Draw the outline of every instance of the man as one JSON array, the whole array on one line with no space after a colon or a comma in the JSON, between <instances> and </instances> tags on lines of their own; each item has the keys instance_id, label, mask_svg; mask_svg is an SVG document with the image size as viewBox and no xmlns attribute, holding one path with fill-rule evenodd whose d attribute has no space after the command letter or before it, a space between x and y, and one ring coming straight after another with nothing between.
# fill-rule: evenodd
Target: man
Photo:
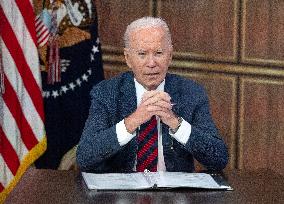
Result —
<instances>
[{"instance_id":1,"label":"man","mask_svg":"<svg viewBox=\"0 0 284 204\"><path fill-rule=\"evenodd\" d=\"M211 117L207 97L203 88L194 82L176 75L167 73L172 57L173 49L169 29L166 23L160 18L144 17L133 22L128 26L124 36L125 44L124 54L127 64L132 71L124 73L114 78L102 82L95 86L91 92L92 102L83 133L77 149L77 161L81 171L96 172L128 172L149 170L154 171L173 171L194 172L194 157L209 170L221 170L226 166L228 158L226 145L220 137Z\"/></svg>"}]
</instances>

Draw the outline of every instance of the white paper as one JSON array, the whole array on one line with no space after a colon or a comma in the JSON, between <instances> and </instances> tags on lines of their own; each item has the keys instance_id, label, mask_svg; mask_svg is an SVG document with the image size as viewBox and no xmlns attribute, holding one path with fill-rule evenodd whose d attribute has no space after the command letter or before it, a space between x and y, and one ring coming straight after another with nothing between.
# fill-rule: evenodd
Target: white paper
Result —
<instances>
[{"instance_id":1,"label":"white paper","mask_svg":"<svg viewBox=\"0 0 284 204\"><path fill-rule=\"evenodd\" d=\"M232 190L231 186L226 186L220 185L213 179L211 175L204 173L195 173L173 172L158 172L136 173L109 173L99 174L87 173L83 172L82 174L85 181L89 189L106 190L132 190L147 189L155 187L160 188L170 188L185 187L194 188L217 189L223 189Z\"/></svg>"},{"instance_id":2,"label":"white paper","mask_svg":"<svg viewBox=\"0 0 284 204\"><path fill-rule=\"evenodd\" d=\"M83 172L82 174L85 181L89 189L98 189L113 190L117 190L138 189L146 189L151 187L151 183L148 183L143 173L131 173L127 174L123 173L111 173L99 174L87 173Z\"/></svg>"},{"instance_id":3,"label":"white paper","mask_svg":"<svg viewBox=\"0 0 284 204\"><path fill-rule=\"evenodd\" d=\"M209 174L203 173L193 173L173 172L159 172L159 178L157 184L158 187L186 187L199 188L216 189L220 188L220 186Z\"/></svg>"}]
</instances>

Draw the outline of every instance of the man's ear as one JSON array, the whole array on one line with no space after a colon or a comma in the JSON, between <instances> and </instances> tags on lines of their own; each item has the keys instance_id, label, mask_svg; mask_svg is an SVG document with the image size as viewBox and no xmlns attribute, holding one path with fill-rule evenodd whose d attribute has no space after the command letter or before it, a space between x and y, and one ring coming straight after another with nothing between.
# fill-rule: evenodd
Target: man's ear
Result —
<instances>
[{"instance_id":1,"label":"man's ear","mask_svg":"<svg viewBox=\"0 0 284 204\"><path fill-rule=\"evenodd\" d=\"M170 50L169 63L170 65L172 62L173 52L173 48L171 46Z\"/></svg>"},{"instance_id":2,"label":"man's ear","mask_svg":"<svg viewBox=\"0 0 284 204\"><path fill-rule=\"evenodd\" d=\"M173 50L171 50L170 55L170 60L172 61L173 54Z\"/></svg>"},{"instance_id":3,"label":"man's ear","mask_svg":"<svg viewBox=\"0 0 284 204\"><path fill-rule=\"evenodd\" d=\"M129 68L132 68L131 65L129 57L129 48L124 48L124 55L126 63Z\"/></svg>"}]
</instances>

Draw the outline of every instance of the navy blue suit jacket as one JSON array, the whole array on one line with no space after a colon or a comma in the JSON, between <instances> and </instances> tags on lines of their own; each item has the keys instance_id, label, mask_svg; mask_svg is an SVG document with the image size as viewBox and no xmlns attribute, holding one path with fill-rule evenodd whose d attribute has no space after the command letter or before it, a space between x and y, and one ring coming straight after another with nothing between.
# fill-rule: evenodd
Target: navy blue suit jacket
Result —
<instances>
[{"instance_id":1,"label":"navy blue suit jacket","mask_svg":"<svg viewBox=\"0 0 284 204\"><path fill-rule=\"evenodd\" d=\"M126 72L114 78L103 81L94 87L91 92L92 101L87 120L77 150L77 161L79 166L82 171L95 172L132 172L135 164L137 147L136 136L127 144L123 146L119 145L116 133L116 124L135 111L137 107L136 90L135 91L134 77L132 72ZM192 81L173 74L167 74L165 81L165 91L172 97L171 101L177 104L172 108L176 115L180 116L185 120L191 124L192 128L189 139L185 145L181 144L169 135L169 127L162 122L162 139L164 159L167 171L173 171L194 172L194 163L193 158L197 159L205 167L210 170L221 170L226 166L228 158L227 149L226 145L219 135L210 115L208 99L204 89L199 85Z\"/></svg>"}]
</instances>

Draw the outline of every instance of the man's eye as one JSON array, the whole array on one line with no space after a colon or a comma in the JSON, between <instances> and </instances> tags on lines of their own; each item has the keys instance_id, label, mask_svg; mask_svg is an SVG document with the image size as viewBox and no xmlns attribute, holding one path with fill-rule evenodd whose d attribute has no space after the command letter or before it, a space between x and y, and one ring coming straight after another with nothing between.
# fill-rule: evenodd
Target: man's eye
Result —
<instances>
[{"instance_id":1,"label":"man's eye","mask_svg":"<svg viewBox=\"0 0 284 204\"><path fill-rule=\"evenodd\" d=\"M163 52L162 51L158 51L157 50L156 55L160 56L158 55L163 55Z\"/></svg>"},{"instance_id":2,"label":"man's eye","mask_svg":"<svg viewBox=\"0 0 284 204\"><path fill-rule=\"evenodd\" d=\"M141 56L145 56L147 54L144 52L138 52L138 55Z\"/></svg>"}]
</instances>

